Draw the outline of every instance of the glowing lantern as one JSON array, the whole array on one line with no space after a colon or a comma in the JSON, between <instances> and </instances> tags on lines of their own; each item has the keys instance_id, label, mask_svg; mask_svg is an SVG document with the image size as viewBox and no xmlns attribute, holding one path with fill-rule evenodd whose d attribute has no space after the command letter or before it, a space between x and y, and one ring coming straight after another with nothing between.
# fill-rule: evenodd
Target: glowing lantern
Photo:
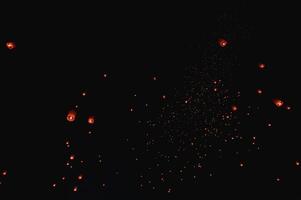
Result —
<instances>
[{"instance_id":1,"label":"glowing lantern","mask_svg":"<svg viewBox=\"0 0 301 200\"><path fill-rule=\"evenodd\" d=\"M76 112L73 110L72 110L68 112L67 117L67 121L72 122L74 122L76 118Z\"/></svg>"},{"instance_id":2,"label":"glowing lantern","mask_svg":"<svg viewBox=\"0 0 301 200\"><path fill-rule=\"evenodd\" d=\"M78 178L78 180L82 180L83 179L83 175L79 175Z\"/></svg>"},{"instance_id":3,"label":"glowing lantern","mask_svg":"<svg viewBox=\"0 0 301 200\"><path fill-rule=\"evenodd\" d=\"M2 170L2 175L5 176L7 175L7 171L5 169L3 172Z\"/></svg>"},{"instance_id":4,"label":"glowing lantern","mask_svg":"<svg viewBox=\"0 0 301 200\"><path fill-rule=\"evenodd\" d=\"M279 107L283 106L284 102L282 100L278 99L274 99L273 102L277 107Z\"/></svg>"},{"instance_id":5,"label":"glowing lantern","mask_svg":"<svg viewBox=\"0 0 301 200\"><path fill-rule=\"evenodd\" d=\"M15 49L16 46L14 42L8 42L7 41L6 46L9 50L11 50Z\"/></svg>"},{"instance_id":6,"label":"glowing lantern","mask_svg":"<svg viewBox=\"0 0 301 200\"><path fill-rule=\"evenodd\" d=\"M231 108L233 112L237 111L238 109L239 108L235 105L234 104Z\"/></svg>"},{"instance_id":7,"label":"glowing lantern","mask_svg":"<svg viewBox=\"0 0 301 200\"><path fill-rule=\"evenodd\" d=\"M261 69L264 69L265 68L265 64L261 63L257 66Z\"/></svg>"},{"instance_id":8,"label":"glowing lantern","mask_svg":"<svg viewBox=\"0 0 301 200\"><path fill-rule=\"evenodd\" d=\"M73 155L70 155L69 159L72 160L76 159L74 158L76 157L72 154Z\"/></svg>"},{"instance_id":9,"label":"glowing lantern","mask_svg":"<svg viewBox=\"0 0 301 200\"><path fill-rule=\"evenodd\" d=\"M228 43L225 39L220 39L219 38L218 43L220 47L225 47Z\"/></svg>"},{"instance_id":10,"label":"glowing lantern","mask_svg":"<svg viewBox=\"0 0 301 200\"><path fill-rule=\"evenodd\" d=\"M88 123L90 124L94 124L95 120L94 116L89 116L88 119Z\"/></svg>"}]
</instances>

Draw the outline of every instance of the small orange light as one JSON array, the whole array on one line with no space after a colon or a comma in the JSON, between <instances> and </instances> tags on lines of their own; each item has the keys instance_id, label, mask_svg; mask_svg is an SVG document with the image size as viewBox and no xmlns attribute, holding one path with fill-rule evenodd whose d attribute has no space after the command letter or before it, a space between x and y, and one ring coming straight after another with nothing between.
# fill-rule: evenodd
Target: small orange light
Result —
<instances>
[{"instance_id":1,"label":"small orange light","mask_svg":"<svg viewBox=\"0 0 301 200\"><path fill-rule=\"evenodd\" d=\"M70 155L70 160L74 160L75 158L75 156L74 155Z\"/></svg>"},{"instance_id":2,"label":"small orange light","mask_svg":"<svg viewBox=\"0 0 301 200\"><path fill-rule=\"evenodd\" d=\"M12 50L16 48L16 46L14 42L13 42L10 41L6 43L6 47L10 50Z\"/></svg>"},{"instance_id":3,"label":"small orange light","mask_svg":"<svg viewBox=\"0 0 301 200\"><path fill-rule=\"evenodd\" d=\"M264 69L265 68L265 64L261 63L257 66L261 69Z\"/></svg>"},{"instance_id":4,"label":"small orange light","mask_svg":"<svg viewBox=\"0 0 301 200\"><path fill-rule=\"evenodd\" d=\"M218 43L220 47L224 47L227 46L228 42L224 39L220 39L219 38Z\"/></svg>"},{"instance_id":5,"label":"small orange light","mask_svg":"<svg viewBox=\"0 0 301 200\"><path fill-rule=\"evenodd\" d=\"M235 105L231 105L233 106L231 108L233 112L237 111L238 109L239 108Z\"/></svg>"},{"instance_id":6,"label":"small orange light","mask_svg":"<svg viewBox=\"0 0 301 200\"><path fill-rule=\"evenodd\" d=\"M95 120L94 116L89 116L88 119L88 123L90 124L94 124Z\"/></svg>"},{"instance_id":7,"label":"small orange light","mask_svg":"<svg viewBox=\"0 0 301 200\"><path fill-rule=\"evenodd\" d=\"M278 107L279 107L283 106L284 102L282 100L278 99L273 99L273 103Z\"/></svg>"},{"instance_id":8,"label":"small orange light","mask_svg":"<svg viewBox=\"0 0 301 200\"><path fill-rule=\"evenodd\" d=\"M74 122L76 118L76 112L73 110L72 110L68 112L67 117L67 121L72 122Z\"/></svg>"}]
</instances>

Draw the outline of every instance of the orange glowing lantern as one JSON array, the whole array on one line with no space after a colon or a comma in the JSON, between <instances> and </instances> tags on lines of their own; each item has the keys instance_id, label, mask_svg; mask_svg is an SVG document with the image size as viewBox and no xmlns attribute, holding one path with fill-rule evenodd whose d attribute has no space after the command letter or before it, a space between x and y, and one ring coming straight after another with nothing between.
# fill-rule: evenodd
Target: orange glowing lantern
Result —
<instances>
[{"instance_id":1,"label":"orange glowing lantern","mask_svg":"<svg viewBox=\"0 0 301 200\"><path fill-rule=\"evenodd\" d=\"M88 119L88 123L90 124L94 124L95 120L94 116L89 116Z\"/></svg>"},{"instance_id":2,"label":"orange glowing lantern","mask_svg":"<svg viewBox=\"0 0 301 200\"><path fill-rule=\"evenodd\" d=\"M13 42L10 41L6 43L6 47L10 50L12 50L16 48L16 46L14 42Z\"/></svg>"},{"instance_id":3,"label":"orange glowing lantern","mask_svg":"<svg viewBox=\"0 0 301 200\"><path fill-rule=\"evenodd\" d=\"M264 92L260 89L257 89L257 94L262 94Z\"/></svg>"},{"instance_id":4,"label":"orange glowing lantern","mask_svg":"<svg viewBox=\"0 0 301 200\"><path fill-rule=\"evenodd\" d=\"M278 107L282 107L284 103L282 100L278 99L273 99L273 103Z\"/></svg>"},{"instance_id":5,"label":"orange glowing lantern","mask_svg":"<svg viewBox=\"0 0 301 200\"><path fill-rule=\"evenodd\" d=\"M264 69L265 68L265 64L261 63L257 66L261 69Z\"/></svg>"},{"instance_id":6,"label":"orange glowing lantern","mask_svg":"<svg viewBox=\"0 0 301 200\"><path fill-rule=\"evenodd\" d=\"M233 106L231 108L233 112L237 111L238 109L239 108L235 105L231 105Z\"/></svg>"},{"instance_id":7,"label":"orange glowing lantern","mask_svg":"<svg viewBox=\"0 0 301 200\"><path fill-rule=\"evenodd\" d=\"M76 118L76 112L74 110L70 110L72 111L69 111L66 118L67 118L67 121L72 122L74 122Z\"/></svg>"},{"instance_id":8,"label":"orange glowing lantern","mask_svg":"<svg viewBox=\"0 0 301 200\"><path fill-rule=\"evenodd\" d=\"M225 39L220 39L219 38L218 43L220 47L225 47L228 43Z\"/></svg>"}]
</instances>

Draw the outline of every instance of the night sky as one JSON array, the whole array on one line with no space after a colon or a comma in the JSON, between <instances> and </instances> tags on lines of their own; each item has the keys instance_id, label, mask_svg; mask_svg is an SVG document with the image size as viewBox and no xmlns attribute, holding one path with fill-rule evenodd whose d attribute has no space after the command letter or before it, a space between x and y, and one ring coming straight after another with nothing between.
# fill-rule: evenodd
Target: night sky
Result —
<instances>
[{"instance_id":1,"label":"night sky","mask_svg":"<svg viewBox=\"0 0 301 200\"><path fill-rule=\"evenodd\" d=\"M243 2L233 5L196 6L192 9L145 5L140 7L82 5L77 7L63 6L44 7L33 12L31 17L19 15L7 15L2 19L0 37L1 95L0 184L0 199L15 199L18 195L46 199L145 199L152 198L213 199L218 197L240 199L251 197L258 199L264 196L301 199L301 161L299 117L299 69L300 57L298 49L301 44L298 26L300 16L292 7L278 6L271 7Z\"/></svg>"}]
</instances>

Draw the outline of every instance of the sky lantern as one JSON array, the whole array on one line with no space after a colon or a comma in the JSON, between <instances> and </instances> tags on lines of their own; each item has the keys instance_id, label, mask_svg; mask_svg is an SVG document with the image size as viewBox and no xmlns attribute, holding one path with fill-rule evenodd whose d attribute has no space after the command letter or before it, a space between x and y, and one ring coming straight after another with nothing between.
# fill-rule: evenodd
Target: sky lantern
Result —
<instances>
[{"instance_id":1,"label":"sky lantern","mask_svg":"<svg viewBox=\"0 0 301 200\"><path fill-rule=\"evenodd\" d=\"M72 122L74 122L76 118L76 112L74 110L70 110L72 111L69 111L66 118L67 118L67 121Z\"/></svg>"},{"instance_id":2,"label":"sky lantern","mask_svg":"<svg viewBox=\"0 0 301 200\"><path fill-rule=\"evenodd\" d=\"M282 100L278 99L273 99L273 103L278 107L282 107L284 103Z\"/></svg>"},{"instance_id":3,"label":"sky lantern","mask_svg":"<svg viewBox=\"0 0 301 200\"><path fill-rule=\"evenodd\" d=\"M260 89L257 89L257 94L262 94L264 92Z\"/></svg>"},{"instance_id":4,"label":"sky lantern","mask_svg":"<svg viewBox=\"0 0 301 200\"><path fill-rule=\"evenodd\" d=\"M227 40L221 38L221 39L218 40L218 43L220 47L224 47L227 46L228 43Z\"/></svg>"},{"instance_id":5,"label":"sky lantern","mask_svg":"<svg viewBox=\"0 0 301 200\"><path fill-rule=\"evenodd\" d=\"M261 69L264 69L266 67L265 64L261 63L257 66Z\"/></svg>"},{"instance_id":6,"label":"sky lantern","mask_svg":"<svg viewBox=\"0 0 301 200\"><path fill-rule=\"evenodd\" d=\"M238 110L238 107L236 105L232 105L231 108L232 111L234 112Z\"/></svg>"},{"instance_id":7,"label":"sky lantern","mask_svg":"<svg viewBox=\"0 0 301 200\"><path fill-rule=\"evenodd\" d=\"M89 116L88 119L88 123L90 124L94 124L95 120L94 116Z\"/></svg>"},{"instance_id":8,"label":"sky lantern","mask_svg":"<svg viewBox=\"0 0 301 200\"><path fill-rule=\"evenodd\" d=\"M6 47L10 50L12 50L16 48L16 46L14 42L10 41L6 43Z\"/></svg>"}]
</instances>

